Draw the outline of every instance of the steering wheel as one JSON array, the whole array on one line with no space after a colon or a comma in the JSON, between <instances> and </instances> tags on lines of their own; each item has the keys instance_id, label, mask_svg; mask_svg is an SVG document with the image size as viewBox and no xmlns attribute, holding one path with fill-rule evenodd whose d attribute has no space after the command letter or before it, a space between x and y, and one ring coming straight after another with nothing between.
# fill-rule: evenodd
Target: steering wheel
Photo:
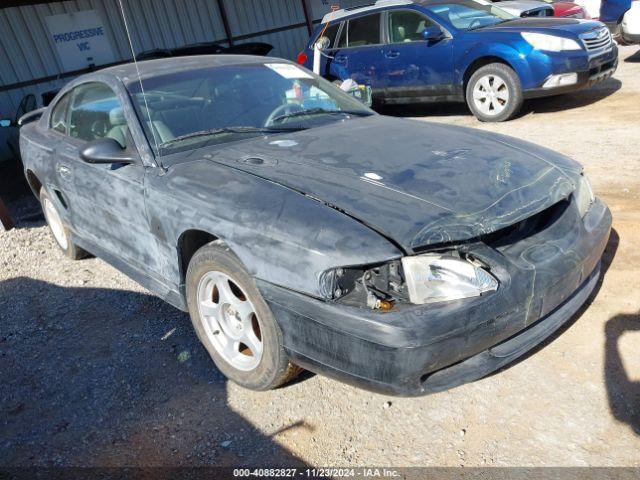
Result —
<instances>
[{"instance_id":1,"label":"steering wheel","mask_svg":"<svg viewBox=\"0 0 640 480\"><path fill-rule=\"evenodd\" d=\"M102 138L106 136L108 132L109 128L108 124L103 120L97 120L92 123L91 128L91 132L95 138Z\"/></svg>"},{"instance_id":2,"label":"steering wheel","mask_svg":"<svg viewBox=\"0 0 640 480\"><path fill-rule=\"evenodd\" d=\"M263 125L265 127L271 127L278 124L283 122L284 119L275 120L277 117L305 110L299 104L295 104L285 104L278 107L271 112L268 117L265 121Z\"/></svg>"}]
</instances>

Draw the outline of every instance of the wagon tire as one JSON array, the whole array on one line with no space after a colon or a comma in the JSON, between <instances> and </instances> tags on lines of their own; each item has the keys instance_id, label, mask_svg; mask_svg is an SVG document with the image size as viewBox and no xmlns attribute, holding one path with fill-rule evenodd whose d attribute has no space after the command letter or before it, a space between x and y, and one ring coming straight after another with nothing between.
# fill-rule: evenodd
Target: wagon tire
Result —
<instances>
[{"instance_id":1,"label":"wagon tire","mask_svg":"<svg viewBox=\"0 0 640 480\"><path fill-rule=\"evenodd\" d=\"M70 230L58 212L58 208L49 196L44 187L41 188L39 196L43 212L48 226L56 243L65 256L73 260L79 260L88 257L89 253L79 247L73 242Z\"/></svg>"},{"instance_id":2,"label":"wagon tire","mask_svg":"<svg viewBox=\"0 0 640 480\"><path fill-rule=\"evenodd\" d=\"M295 378L302 369L289 361L283 346L283 334L270 309L257 288L253 279L236 255L224 243L212 242L199 249L193 256L189 263L186 276L186 294L189 313L196 333L217 367L228 379L248 389L262 391L276 388Z\"/></svg>"},{"instance_id":3,"label":"wagon tire","mask_svg":"<svg viewBox=\"0 0 640 480\"><path fill-rule=\"evenodd\" d=\"M476 118L483 122L500 122L509 120L516 116L520 110L524 100L520 81L518 76L512 68L502 63L491 63L476 70L471 76L466 86L466 101L469 108Z\"/></svg>"}]
</instances>

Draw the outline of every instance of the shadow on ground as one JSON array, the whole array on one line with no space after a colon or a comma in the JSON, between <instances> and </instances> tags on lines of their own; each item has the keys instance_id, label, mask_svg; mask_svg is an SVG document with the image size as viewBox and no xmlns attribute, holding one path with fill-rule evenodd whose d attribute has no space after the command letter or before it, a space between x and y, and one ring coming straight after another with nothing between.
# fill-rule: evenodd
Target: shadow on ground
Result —
<instances>
[{"instance_id":1,"label":"shadow on ground","mask_svg":"<svg viewBox=\"0 0 640 480\"><path fill-rule=\"evenodd\" d=\"M201 465L229 466L302 465L301 461L275 442L272 437L283 429L310 428L303 422L274 426L274 432L262 433L230 407L227 400L227 384L194 334L188 316L155 297L130 291L95 288L67 288L28 278L16 278L0 283L0 432L0 462L4 466L178 466Z\"/></svg>"},{"instance_id":2,"label":"shadow on ground","mask_svg":"<svg viewBox=\"0 0 640 480\"><path fill-rule=\"evenodd\" d=\"M613 415L618 421L628 424L636 434L640 436L640 381L631 381L630 372L625 367L619 349L619 340L627 332L640 332L640 312L633 314L623 314L614 316L605 324L605 358L604 373L610 409Z\"/></svg>"},{"instance_id":3,"label":"shadow on ground","mask_svg":"<svg viewBox=\"0 0 640 480\"><path fill-rule=\"evenodd\" d=\"M562 95L537 99L525 100L519 117L532 113L550 113L583 107L600 101L611 95L620 89L623 83L614 78L610 78L597 86ZM434 103L430 104L399 105L395 106L383 106L376 109L381 114L400 117L420 117L461 116L472 115L466 105L462 103Z\"/></svg>"},{"instance_id":4,"label":"shadow on ground","mask_svg":"<svg viewBox=\"0 0 640 480\"><path fill-rule=\"evenodd\" d=\"M640 49L633 54L627 57L626 57L624 61L630 63L640 63Z\"/></svg>"}]
</instances>

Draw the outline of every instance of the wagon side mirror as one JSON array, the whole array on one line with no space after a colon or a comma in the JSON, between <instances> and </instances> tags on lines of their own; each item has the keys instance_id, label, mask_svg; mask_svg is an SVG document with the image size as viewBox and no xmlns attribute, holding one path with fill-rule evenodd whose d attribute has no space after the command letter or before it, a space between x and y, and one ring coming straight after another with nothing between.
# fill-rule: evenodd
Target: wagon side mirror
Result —
<instances>
[{"instance_id":1,"label":"wagon side mirror","mask_svg":"<svg viewBox=\"0 0 640 480\"><path fill-rule=\"evenodd\" d=\"M427 41L435 41L440 39L444 37L444 32L440 27L436 25L428 26L423 30L423 38Z\"/></svg>"},{"instance_id":2,"label":"wagon side mirror","mask_svg":"<svg viewBox=\"0 0 640 480\"><path fill-rule=\"evenodd\" d=\"M79 152L81 160L91 164L130 164L135 163L135 158L116 140L112 138L104 138L87 143Z\"/></svg>"}]
</instances>

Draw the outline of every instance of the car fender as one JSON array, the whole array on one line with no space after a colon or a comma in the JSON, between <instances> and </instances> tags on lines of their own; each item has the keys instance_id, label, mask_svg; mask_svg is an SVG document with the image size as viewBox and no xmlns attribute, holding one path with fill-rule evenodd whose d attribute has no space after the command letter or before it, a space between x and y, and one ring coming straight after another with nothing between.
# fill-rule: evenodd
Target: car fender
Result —
<instances>
[{"instance_id":1,"label":"car fender","mask_svg":"<svg viewBox=\"0 0 640 480\"><path fill-rule=\"evenodd\" d=\"M263 178L208 160L203 160L171 166L165 174L148 176L148 197L147 208L151 226L166 262L165 277L173 285L180 286L184 281L177 249L181 235L188 230L205 231L228 245L254 278L319 298L323 297L319 280L325 270L345 266L379 263L400 257L403 252L379 233L334 208L294 190Z\"/></svg>"},{"instance_id":2,"label":"car fender","mask_svg":"<svg viewBox=\"0 0 640 480\"><path fill-rule=\"evenodd\" d=\"M526 55L532 50L525 41L521 40L514 44L488 42L484 43L478 42L465 48L458 56L456 60L456 67L455 78L456 84L464 88L464 83L471 75L477 66L495 61L507 64L515 71L519 78L523 89L530 88L535 82L536 75L534 69L538 62L532 63Z\"/></svg>"}]
</instances>

